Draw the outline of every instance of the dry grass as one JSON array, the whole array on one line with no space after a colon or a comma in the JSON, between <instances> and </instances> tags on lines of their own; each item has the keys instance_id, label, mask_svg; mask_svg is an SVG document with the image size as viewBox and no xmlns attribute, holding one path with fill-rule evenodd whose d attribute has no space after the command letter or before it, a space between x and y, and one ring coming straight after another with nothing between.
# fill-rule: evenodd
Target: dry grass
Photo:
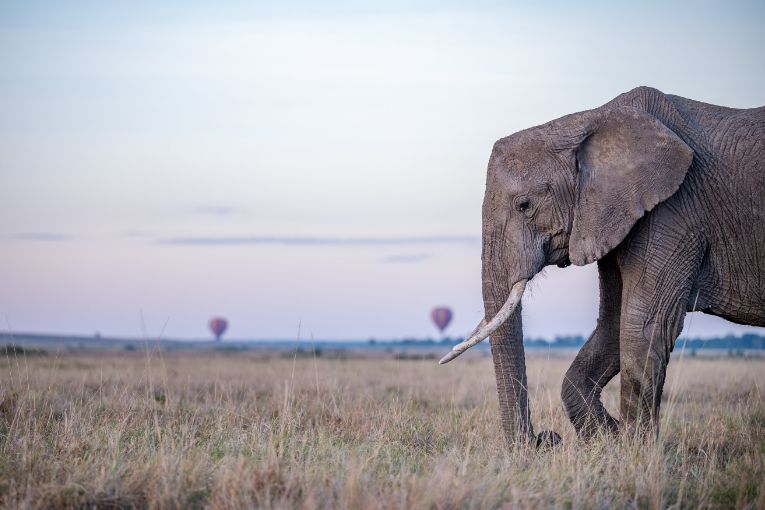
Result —
<instances>
[{"instance_id":1,"label":"dry grass","mask_svg":"<svg viewBox=\"0 0 765 510\"><path fill-rule=\"evenodd\" d=\"M672 362L666 390L661 438L654 446L603 437L587 445L578 443L560 407L559 387L569 359L528 359L535 426L560 431L565 445L545 453L526 448L507 453L503 448L490 360L460 360L444 368L431 361L285 359L259 360L243 355L169 355L155 356L74 356L0 359L0 500L5 507L152 508L428 508L565 507L570 508L765 507L765 400L765 361L688 359ZM611 384L604 394L607 407L615 410L619 386Z\"/></svg>"}]
</instances>

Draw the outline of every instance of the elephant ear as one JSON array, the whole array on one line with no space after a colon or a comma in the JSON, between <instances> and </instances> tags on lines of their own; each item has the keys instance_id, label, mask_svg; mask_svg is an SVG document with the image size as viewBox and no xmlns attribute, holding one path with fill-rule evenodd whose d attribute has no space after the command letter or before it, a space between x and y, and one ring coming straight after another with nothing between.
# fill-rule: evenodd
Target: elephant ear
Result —
<instances>
[{"instance_id":1,"label":"elephant ear","mask_svg":"<svg viewBox=\"0 0 765 510\"><path fill-rule=\"evenodd\" d=\"M693 151L673 132L653 116L632 107L616 107L607 111L590 126L576 153L578 172L578 197L574 207L574 215L569 245L569 258L575 265L584 265L599 259L617 246L627 235L632 227L644 214L669 197L679 188L693 159Z\"/></svg>"}]
</instances>

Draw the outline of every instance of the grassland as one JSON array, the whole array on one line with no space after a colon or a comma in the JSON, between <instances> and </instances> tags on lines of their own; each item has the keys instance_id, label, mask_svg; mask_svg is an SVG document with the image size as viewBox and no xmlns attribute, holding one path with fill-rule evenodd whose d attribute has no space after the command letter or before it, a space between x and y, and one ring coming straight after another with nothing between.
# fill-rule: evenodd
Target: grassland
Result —
<instances>
[{"instance_id":1,"label":"grassland","mask_svg":"<svg viewBox=\"0 0 765 510\"><path fill-rule=\"evenodd\" d=\"M7 508L500 508L668 508L765 508L765 360L725 359L673 359L666 387L660 440L650 445L605 436L585 445L578 442L560 406L559 389L568 358L530 357L528 361L535 427L560 431L565 444L547 453L523 448L510 452L503 449L491 362L487 359L461 360L440 368L432 361L290 359L257 359L246 354L134 354L126 355L7 356L0 360L0 503ZM607 408L618 409L618 381L603 392Z\"/></svg>"}]
</instances>

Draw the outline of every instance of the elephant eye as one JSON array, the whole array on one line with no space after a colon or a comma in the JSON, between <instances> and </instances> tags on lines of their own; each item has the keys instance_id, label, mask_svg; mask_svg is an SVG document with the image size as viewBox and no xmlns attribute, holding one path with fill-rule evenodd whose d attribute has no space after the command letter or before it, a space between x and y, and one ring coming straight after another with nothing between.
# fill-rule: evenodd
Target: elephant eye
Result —
<instances>
[{"instance_id":1,"label":"elephant eye","mask_svg":"<svg viewBox=\"0 0 765 510\"><path fill-rule=\"evenodd\" d=\"M516 203L516 208L519 212L524 213L524 214L528 212L530 208L530 200L527 198L520 198Z\"/></svg>"}]
</instances>

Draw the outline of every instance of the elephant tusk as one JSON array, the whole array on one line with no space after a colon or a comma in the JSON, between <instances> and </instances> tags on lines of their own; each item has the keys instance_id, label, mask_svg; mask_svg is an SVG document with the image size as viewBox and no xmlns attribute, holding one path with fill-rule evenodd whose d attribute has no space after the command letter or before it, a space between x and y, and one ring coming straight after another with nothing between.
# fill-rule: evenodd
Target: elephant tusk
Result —
<instances>
[{"instance_id":1,"label":"elephant tusk","mask_svg":"<svg viewBox=\"0 0 765 510\"><path fill-rule=\"evenodd\" d=\"M520 302L524 292L527 280L520 280L514 284L506 301L496 315L487 323L485 319L481 321L474 332L464 341L454 346L451 351L447 354L439 361L439 365L447 363L461 354L468 349L476 345L495 332L512 314L517 306Z\"/></svg>"},{"instance_id":2,"label":"elephant tusk","mask_svg":"<svg viewBox=\"0 0 765 510\"><path fill-rule=\"evenodd\" d=\"M473 330L468 337L469 338L473 336L483 328L486 324L487 323L485 318L482 318L478 325Z\"/></svg>"}]
</instances>

